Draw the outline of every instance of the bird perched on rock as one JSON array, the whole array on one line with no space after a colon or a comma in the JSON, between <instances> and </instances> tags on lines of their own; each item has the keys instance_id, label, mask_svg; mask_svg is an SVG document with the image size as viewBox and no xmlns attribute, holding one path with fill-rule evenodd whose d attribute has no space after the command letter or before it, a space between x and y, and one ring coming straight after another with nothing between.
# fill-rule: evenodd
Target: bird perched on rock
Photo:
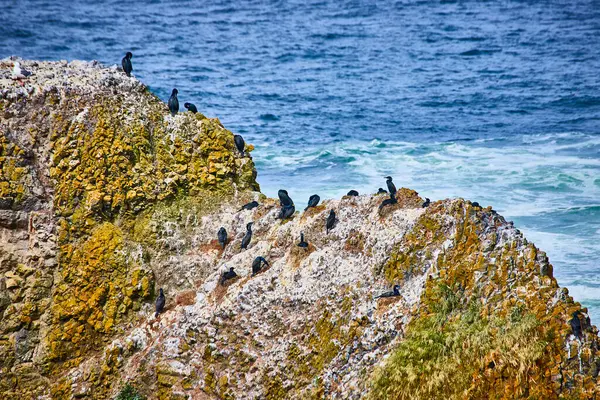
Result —
<instances>
[{"instance_id":1,"label":"bird perched on rock","mask_svg":"<svg viewBox=\"0 0 600 400\"><path fill-rule=\"evenodd\" d=\"M388 297L392 297L399 296L400 294L400 285L397 285L397 284L393 286L393 290L392 291L384 292L384 293L380 295L375 297L375 299Z\"/></svg>"},{"instance_id":2,"label":"bird perched on rock","mask_svg":"<svg viewBox=\"0 0 600 400\"><path fill-rule=\"evenodd\" d=\"M164 309L164 308L166 301L163 290L161 287L159 290L159 295L156 300L155 305L155 318L157 318L159 313L161 313Z\"/></svg>"},{"instance_id":3,"label":"bird perched on rock","mask_svg":"<svg viewBox=\"0 0 600 400\"><path fill-rule=\"evenodd\" d=\"M246 227L247 231L241 242L241 247L242 249L246 249L250 242L252 237L252 230L251 228L253 224L251 221L250 223L248 223Z\"/></svg>"},{"instance_id":4,"label":"bird perched on rock","mask_svg":"<svg viewBox=\"0 0 600 400\"><path fill-rule=\"evenodd\" d=\"M577 311L572 314L572 318L570 321L571 328L574 336L579 339L583 338L582 326L578 311Z\"/></svg>"},{"instance_id":5,"label":"bird perched on rock","mask_svg":"<svg viewBox=\"0 0 600 400\"><path fill-rule=\"evenodd\" d=\"M293 204L288 206L283 206L280 211L279 215L279 219L286 219L292 217L295 212L295 207Z\"/></svg>"},{"instance_id":6,"label":"bird perched on rock","mask_svg":"<svg viewBox=\"0 0 600 400\"><path fill-rule=\"evenodd\" d=\"M431 199L427 198L426 199L422 205L423 208L427 208L430 204L430 200Z\"/></svg>"},{"instance_id":7,"label":"bird perched on rock","mask_svg":"<svg viewBox=\"0 0 600 400\"><path fill-rule=\"evenodd\" d=\"M194 114L198 112L198 111L195 105L191 103L186 103L188 102L184 103L184 107Z\"/></svg>"},{"instance_id":8,"label":"bird perched on rock","mask_svg":"<svg viewBox=\"0 0 600 400\"><path fill-rule=\"evenodd\" d=\"M474 202L473 201L472 206L477 208L481 208L480 204L478 202Z\"/></svg>"},{"instance_id":9,"label":"bird perched on rock","mask_svg":"<svg viewBox=\"0 0 600 400\"><path fill-rule=\"evenodd\" d=\"M178 113L179 109L179 104L177 96L178 92L179 91L175 88L174 88L168 102L168 106L170 111L172 115L173 116Z\"/></svg>"},{"instance_id":10,"label":"bird perched on rock","mask_svg":"<svg viewBox=\"0 0 600 400\"><path fill-rule=\"evenodd\" d=\"M234 136L234 142L236 147L241 154L244 155L245 146L245 142L242 136L237 134L235 135Z\"/></svg>"},{"instance_id":11,"label":"bird perched on rock","mask_svg":"<svg viewBox=\"0 0 600 400\"><path fill-rule=\"evenodd\" d=\"M122 60L122 68L125 73L129 77L133 69L132 66L131 57L132 59L132 54L131 52L127 52L125 56Z\"/></svg>"},{"instance_id":12,"label":"bird perched on rock","mask_svg":"<svg viewBox=\"0 0 600 400\"><path fill-rule=\"evenodd\" d=\"M334 227L336 220L336 215L333 209L329 211L331 212L327 218L326 223L326 229L327 233Z\"/></svg>"},{"instance_id":13,"label":"bird perched on rock","mask_svg":"<svg viewBox=\"0 0 600 400\"><path fill-rule=\"evenodd\" d=\"M387 176L386 178L385 176L387 186L388 188L388 192L390 193L390 197L396 198L396 193L397 191L395 186L393 182L392 183L392 178L391 176Z\"/></svg>"},{"instance_id":14,"label":"bird perched on rock","mask_svg":"<svg viewBox=\"0 0 600 400\"><path fill-rule=\"evenodd\" d=\"M303 248L307 248L309 245L305 240L304 234L305 233L301 232L300 238L300 242L296 245L299 247Z\"/></svg>"},{"instance_id":15,"label":"bird perched on rock","mask_svg":"<svg viewBox=\"0 0 600 400\"><path fill-rule=\"evenodd\" d=\"M269 264L264 257L259 256L257 257L256 257L252 264L252 273L253 275L261 271L262 267L262 264L266 265L268 268Z\"/></svg>"},{"instance_id":16,"label":"bird perched on rock","mask_svg":"<svg viewBox=\"0 0 600 400\"><path fill-rule=\"evenodd\" d=\"M396 204L397 202L397 200L395 198L391 197L392 198L385 199L381 204L379 207L380 210L384 207L388 205Z\"/></svg>"},{"instance_id":17,"label":"bird perched on rock","mask_svg":"<svg viewBox=\"0 0 600 400\"><path fill-rule=\"evenodd\" d=\"M227 232L225 228L223 227L221 227L218 232L218 241L222 248L223 249L224 249L227 242Z\"/></svg>"},{"instance_id":18,"label":"bird perched on rock","mask_svg":"<svg viewBox=\"0 0 600 400\"><path fill-rule=\"evenodd\" d=\"M310 196L307 207L306 206L305 211L312 207L316 207L318 204L320 200L320 196L316 194L315 194L311 196Z\"/></svg>"},{"instance_id":19,"label":"bird perched on rock","mask_svg":"<svg viewBox=\"0 0 600 400\"><path fill-rule=\"evenodd\" d=\"M377 193L378 195L381 194L387 194L388 192L382 188L379 188Z\"/></svg>"},{"instance_id":20,"label":"bird perched on rock","mask_svg":"<svg viewBox=\"0 0 600 400\"><path fill-rule=\"evenodd\" d=\"M347 194L347 196L359 196L359 193L355 190L350 190Z\"/></svg>"},{"instance_id":21,"label":"bird perched on rock","mask_svg":"<svg viewBox=\"0 0 600 400\"><path fill-rule=\"evenodd\" d=\"M281 188L278 192L278 196L280 201L280 205L283 207L287 206L294 205L293 201L289 196L287 191Z\"/></svg>"},{"instance_id":22,"label":"bird perched on rock","mask_svg":"<svg viewBox=\"0 0 600 400\"><path fill-rule=\"evenodd\" d=\"M222 286L227 280L230 280L235 278L239 275L235 274L234 267L230 267L229 271L227 271L222 274L220 282Z\"/></svg>"},{"instance_id":23,"label":"bird perched on rock","mask_svg":"<svg viewBox=\"0 0 600 400\"><path fill-rule=\"evenodd\" d=\"M248 203L243 206L242 207L239 211L246 210L251 210L259 206L259 204L257 201L253 201Z\"/></svg>"},{"instance_id":24,"label":"bird perched on rock","mask_svg":"<svg viewBox=\"0 0 600 400\"><path fill-rule=\"evenodd\" d=\"M11 79L16 80L20 80L25 79L32 74L31 72L26 70L23 68L21 68L19 61L15 61L14 64L11 74Z\"/></svg>"}]
</instances>

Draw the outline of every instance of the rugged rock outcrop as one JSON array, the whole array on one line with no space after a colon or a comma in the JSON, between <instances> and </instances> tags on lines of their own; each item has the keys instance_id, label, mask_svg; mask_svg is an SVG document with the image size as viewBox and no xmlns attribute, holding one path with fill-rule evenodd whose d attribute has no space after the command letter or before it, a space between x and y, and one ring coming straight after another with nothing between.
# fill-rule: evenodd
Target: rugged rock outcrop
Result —
<instances>
[{"instance_id":1,"label":"rugged rock outcrop","mask_svg":"<svg viewBox=\"0 0 600 400\"><path fill-rule=\"evenodd\" d=\"M416 191L400 189L397 204L379 209L384 196L368 195L331 200L283 221L278 218L279 202L260 194L252 159L236 151L232 135L217 120L186 112L171 117L165 104L149 93L143 84L117 70L83 62L21 62L33 75L22 82L10 80L11 60L0 61L0 398L112 398L127 384L149 398L174 399L246 398L250 399L317 398L429 399L436 398L595 398L598 392L597 329L591 325L586 313L555 281L547 257L493 210L459 199L438 201L425 208ZM153 302L160 286L168 298L165 312L154 318ZM256 256L265 256L271 266L252 276L251 264ZM254 234L247 250L239 248L246 224L252 221ZM328 234L325 229L325 219L333 208L339 220ZM221 226L227 229L230 241L222 250L216 236ZM400 297L375 298L399 283ZM231 266L239 276L222 284L219 278ZM257 199L261 205L253 210L240 210L242 204ZM297 247L302 231L310 246Z\"/></svg>"}]
</instances>

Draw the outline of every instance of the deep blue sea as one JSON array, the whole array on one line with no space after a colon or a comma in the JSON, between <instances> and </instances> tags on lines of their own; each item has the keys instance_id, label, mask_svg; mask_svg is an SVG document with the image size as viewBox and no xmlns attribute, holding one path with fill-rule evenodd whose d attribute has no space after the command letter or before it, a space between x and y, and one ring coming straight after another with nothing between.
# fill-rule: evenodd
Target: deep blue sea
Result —
<instances>
[{"instance_id":1,"label":"deep blue sea","mask_svg":"<svg viewBox=\"0 0 600 400\"><path fill-rule=\"evenodd\" d=\"M325 197L341 196L351 189L372 193L385 185L383 175L393 175L397 186L411 187L431 200L459 196L492 206L516 224L538 246L548 253L560 284L591 310L593 322L600 322L600 14L599 1L309 1L106 1L0 0L0 59L12 55L37 59L98 60L106 64L118 64L126 51L133 51L134 74L166 101L173 87L178 88L180 102L194 102L203 114L220 118L224 125L257 146L253 154L262 191L273 197L279 188L286 188L297 204L305 203L313 192Z\"/></svg>"}]
</instances>

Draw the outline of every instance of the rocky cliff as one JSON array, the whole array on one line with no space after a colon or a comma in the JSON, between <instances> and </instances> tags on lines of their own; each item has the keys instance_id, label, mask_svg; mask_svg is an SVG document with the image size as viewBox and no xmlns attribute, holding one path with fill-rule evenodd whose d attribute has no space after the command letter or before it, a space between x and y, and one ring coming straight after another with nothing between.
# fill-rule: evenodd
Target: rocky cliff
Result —
<instances>
[{"instance_id":1,"label":"rocky cliff","mask_svg":"<svg viewBox=\"0 0 600 400\"><path fill-rule=\"evenodd\" d=\"M171 117L166 106L141 83L114 69L87 62L21 62L33 75L21 81L10 80L11 59L0 61L0 398L111 398L136 392L151 399L227 399L368 398L373 399L594 398L598 393L597 331L582 308L556 283L547 257L495 211L461 199L437 201L425 208L416 191L400 189L397 204L379 209L385 196L369 195L330 200L283 221L277 218L280 202L260 194L249 146L244 156L235 149L233 135L215 119L187 112ZM166 311L155 318L153 303L160 286L167 296ZM271 265L253 276L250 265L256 256L264 256ZM247 222L255 222L249 249L239 247ZM216 232L225 226L230 240L223 250L218 244ZM330 209L336 210L337 222L329 233L324 223ZM376 298L395 284L400 284L400 297ZM239 277L221 284L221 274L233 266ZM239 210L250 199L261 203L253 210ZM297 247L301 231L307 236L308 248Z\"/></svg>"}]
</instances>

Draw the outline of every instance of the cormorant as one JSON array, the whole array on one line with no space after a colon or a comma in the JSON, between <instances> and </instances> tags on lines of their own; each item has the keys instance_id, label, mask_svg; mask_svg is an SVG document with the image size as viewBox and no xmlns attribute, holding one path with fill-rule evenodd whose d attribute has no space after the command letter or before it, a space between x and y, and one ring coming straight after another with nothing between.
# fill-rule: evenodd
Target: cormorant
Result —
<instances>
[{"instance_id":1,"label":"cormorant","mask_svg":"<svg viewBox=\"0 0 600 400\"><path fill-rule=\"evenodd\" d=\"M380 210L384 207L388 205L391 205L397 203L397 201L393 198L389 198L384 200L379 207Z\"/></svg>"},{"instance_id":2,"label":"cormorant","mask_svg":"<svg viewBox=\"0 0 600 400\"><path fill-rule=\"evenodd\" d=\"M195 105L191 103L186 103L188 102L184 103L184 107L194 114L198 112L198 111Z\"/></svg>"},{"instance_id":3,"label":"cormorant","mask_svg":"<svg viewBox=\"0 0 600 400\"><path fill-rule=\"evenodd\" d=\"M155 305L155 318L157 318L158 314L162 312L164 308L166 301L163 290L161 287L159 290L159 295L156 300Z\"/></svg>"},{"instance_id":4,"label":"cormorant","mask_svg":"<svg viewBox=\"0 0 600 400\"><path fill-rule=\"evenodd\" d=\"M293 201L289 196L287 191L281 188L278 192L278 196L280 200L280 205L283 207L287 206L294 205Z\"/></svg>"},{"instance_id":5,"label":"cormorant","mask_svg":"<svg viewBox=\"0 0 600 400\"><path fill-rule=\"evenodd\" d=\"M260 257L256 257L252 264L252 273L253 275L261 271L263 262L268 268L269 264L264 258L259 256Z\"/></svg>"},{"instance_id":6,"label":"cormorant","mask_svg":"<svg viewBox=\"0 0 600 400\"><path fill-rule=\"evenodd\" d=\"M241 154L244 155L245 146L245 142L242 136L237 134L235 135L234 136L234 142L236 147Z\"/></svg>"},{"instance_id":7,"label":"cormorant","mask_svg":"<svg viewBox=\"0 0 600 400\"><path fill-rule=\"evenodd\" d=\"M243 206L242 207L239 211L246 210L251 210L259 206L259 204L257 201L253 201L248 203Z\"/></svg>"},{"instance_id":8,"label":"cormorant","mask_svg":"<svg viewBox=\"0 0 600 400\"><path fill-rule=\"evenodd\" d=\"M397 284L393 286L393 290L392 291L384 292L384 293L380 295L375 297L375 299L380 298L389 297L393 297L401 295L399 290L401 285L397 285Z\"/></svg>"},{"instance_id":9,"label":"cormorant","mask_svg":"<svg viewBox=\"0 0 600 400\"><path fill-rule=\"evenodd\" d=\"M247 229L247 231L241 242L241 247L242 249L246 249L250 242L252 237L252 232L251 228L253 224L251 221L250 223L248 223L246 227Z\"/></svg>"},{"instance_id":10,"label":"cormorant","mask_svg":"<svg viewBox=\"0 0 600 400\"><path fill-rule=\"evenodd\" d=\"M581 322L579 318L579 312L577 311L572 314L572 318L570 321L570 323L574 336L579 339L583 337L582 330L582 326Z\"/></svg>"},{"instance_id":11,"label":"cormorant","mask_svg":"<svg viewBox=\"0 0 600 400\"><path fill-rule=\"evenodd\" d=\"M310 196L307 207L306 206L305 211L309 209L307 208L315 207L317 206L320 200L320 196L316 194Z\"/></svg>"},{"instance_id":12,"label":"cormorant","mask_svg":"<svg viewBox=\"0 0 600 400\"><path fill-rule=\"evenodd\" d=\"M334 227L336 219L336 215L333 209L329 211L331 212L327 218L326 223L326 227L327 233Z\"/></svg>"},{"instance_id":13,"label":"cormorant","mask_svg":"<svg viewBox=\"0 0 600 400\"><path fill-rule=\"evenodd\" d=\"M390 196L394 198L396 197L396 193L397 191L395 186L393 182L392 181L392 177L390 176L388 176L384 178L386 178L386 182Z\"/></svg>"},{"instance_id":14,"label":"cormorant","mask_svg":"<svg viewBox=\"0 0 600 400\"><path fill-rule=\"evenodd\" d=\"M238 276L234 271L234 267L230 267L229 271L223 273L220 282L222 286L227 280L230 280L235 278Z\"/></svg>"},{"instance_id":15,"label":"cormorant","mask_svg":"<svg viewBox=\"0 0 600 400\"><path fill-rule=\"evenodd\" d=\"M178 113L179 109L179 104L177 96L178 92L179 91L175 88L174 88L168 102L168 106L170 111L173 116Z\"/></svg>"},{"instance_id":16,"label":"cormorant","mask_svg":"<svg viewBox=\"0 0 600 400\"><path fill-rule=\"evenodd\" d=\"M307 248L309 245L305 240L303 231L302 233L301 231L300 241L297 245L298 247Z\"/></svg>"},{"instance_id":17,"label":"cormorant","mask_svg":"<svg viewBox=\"0 0 600 400\"><path fill-rule=\"evenodd\" d=\"M377 194L387 194L388 192L382 188L379 188Z\"/></svg>"},{"instance_id":18,"label":"cormorant","mask_svg":"<svg viewBox=\"0 0 600 400\"><path fill-rule=\"evenodd\" d=\"M423 208L427 208L430 204L430 199L428 198L427 197L425 201L422 205Z\"/></svg>"},{"instance_id":19,"label":"cormorant","mask_svg":"<svg viewBox=\"0 0 600 400\"><path fill-rule=\"evenodd\" d=\"M280 211L279 215L279 219L286 219L292 217L295 212L295 207L293 204L288 206L283 206Z\"/></svg>"},{"instance_id":20,"label":"cormorant","mask_svg":"<svg viewBox=\"0 0 600 400\"><path fill-rule=\"evenodd\" d=\"M359 193L355 190L350 190L347 194L347 196L359 196Z\"/></svg>"},{"instance_id":21,"label":"cormorant","mask_svg":"<svg viewBox=\"0 0 600 400\"><path fill-rule=\"evenodd\" d=\"M222 247L224 249L227 242L227 232L224 227L221 227L218 232L218 241L219 243Z\"/></svg>"},{"instance_id":22,"label":"cormorant","mask_svg":"<svg viewBox=\"0 0 600 400\"><path fill-rule=\"evenodd\" d=\"M127 52L125 56L122 60L122 67L127 76L131 76L130 75L133 69L132 66L131 60L132 56L132 52Z\"/></svg>"}]
</instances>

